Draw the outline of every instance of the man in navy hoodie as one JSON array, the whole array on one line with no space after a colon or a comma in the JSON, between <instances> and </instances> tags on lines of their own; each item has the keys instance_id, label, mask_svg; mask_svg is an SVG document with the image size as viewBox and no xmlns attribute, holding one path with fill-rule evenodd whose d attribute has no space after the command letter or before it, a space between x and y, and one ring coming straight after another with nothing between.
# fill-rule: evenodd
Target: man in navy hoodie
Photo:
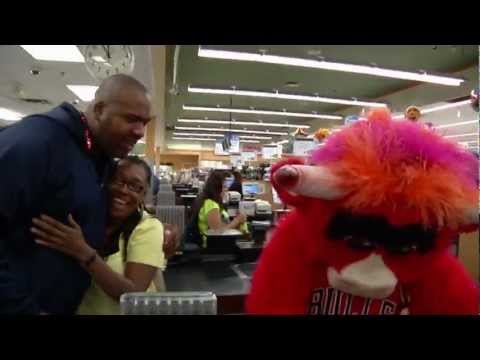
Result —
<instances>
[{"instance_id":1,"label":"man in navy hoodie","mask_svg":"<svg viewBox=\"0 0 480 360\"><path fill-rule=\"evenodd\" d=\"M82 113L66 102L47 113L28 116L19 122L0 130L0 314L74 314L90 282L90 277L85 268L88 259L78 261L57 251L36 244L31 234L32 218L46 213L64 222L70 212L81 226L87 240L96 249L104 239L107 213L107 201L104 189L112 159L126 156L143 135L146 124L151 118L151 107L146 88L133 77L119 74L111 77L102 82L86 112Z\"/></svg>"}]
</instances>

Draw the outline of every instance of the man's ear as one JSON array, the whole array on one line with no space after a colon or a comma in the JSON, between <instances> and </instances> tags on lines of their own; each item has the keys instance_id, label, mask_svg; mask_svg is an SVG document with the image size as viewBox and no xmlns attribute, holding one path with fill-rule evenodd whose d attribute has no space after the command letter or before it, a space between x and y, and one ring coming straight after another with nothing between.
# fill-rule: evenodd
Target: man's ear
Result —
<instances>
[{"instance_id":1,"label":"man's ear","mask_svg":"<svg viewBox=\"0 0 480 360\"><path fill-rule=\"evenodd\" d=\"M102 101L98 101L93 104L93 109L94 117L96 122L100 122L100 120L105 109L105 103Z\"/></svg>"}]
</instances>

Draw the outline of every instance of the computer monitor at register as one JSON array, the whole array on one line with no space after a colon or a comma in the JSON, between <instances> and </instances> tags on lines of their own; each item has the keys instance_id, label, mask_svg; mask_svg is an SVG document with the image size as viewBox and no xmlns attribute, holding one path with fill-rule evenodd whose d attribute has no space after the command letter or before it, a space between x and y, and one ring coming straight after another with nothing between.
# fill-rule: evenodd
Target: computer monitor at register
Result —
<instances>
[{"instance_id":1,"label":"computer monitor at register","mask_svg":"<svg viewBox=\"0 0 480 360\"><path fill-rule=\"evenodd\" d=\"M258 195L263 193L264 191L263 186L260 185L262 184L256 183L243 183L242 186L243 194L246 195Z\"/></svg>"}]
</instances>

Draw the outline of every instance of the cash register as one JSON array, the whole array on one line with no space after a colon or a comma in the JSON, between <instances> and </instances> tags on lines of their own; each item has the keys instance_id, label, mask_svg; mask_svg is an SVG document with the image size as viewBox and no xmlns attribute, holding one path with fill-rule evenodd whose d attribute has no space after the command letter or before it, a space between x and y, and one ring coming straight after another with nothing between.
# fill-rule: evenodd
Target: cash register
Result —
<instances>
[{"instance_id":1,"label":"cash register","mask_svg":"<svg viewBox=\"0 0 480 360\"><path fill-rule=\"evenodd\" d=\"M240 263L249 262L253 262L257 260L260 254L268 232L272 225L271 216L272 218L272 209L270 204L263 200L258 199L253 201L241 201L239 205L239 211L245 213L249 221L252 241L248 242L237 242L237 261Z\"/></svg>"},{"instance_id":2,"label":"cash register","mask_svg":"<svg viewBox=\"0 0 480 360\"><path fill-rule=\"evenodd\" d=\"M241 201L241 195L239 192L233 191L229 191L226 195L226 199L224 200L227 210L229 216L231 217L235 217L238 213L239 208L239 204Z\"/></svg>"}]
</instances>

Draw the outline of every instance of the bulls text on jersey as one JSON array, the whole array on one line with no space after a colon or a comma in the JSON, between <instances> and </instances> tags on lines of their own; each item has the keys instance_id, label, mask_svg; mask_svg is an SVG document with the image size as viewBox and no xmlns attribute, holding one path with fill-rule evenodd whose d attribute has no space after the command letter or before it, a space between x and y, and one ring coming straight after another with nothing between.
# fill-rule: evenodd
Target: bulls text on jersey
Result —
<instances>
[{"instance_id":1,"label":"bulls text on jersey","mask_svg":"<svg viewBox=\"0 0 480 360\"><path fill-rule=\"evenodd\" d=\"M402 309L407 305L404 299L403 291L401 291L401 302L397 302L392 299L373 299L365 298L349 294L334 288L333 287L315 289L312 293L312 296L308 313L311 315L390 315L399 314Z\"/></svg>"}]
</instances>

